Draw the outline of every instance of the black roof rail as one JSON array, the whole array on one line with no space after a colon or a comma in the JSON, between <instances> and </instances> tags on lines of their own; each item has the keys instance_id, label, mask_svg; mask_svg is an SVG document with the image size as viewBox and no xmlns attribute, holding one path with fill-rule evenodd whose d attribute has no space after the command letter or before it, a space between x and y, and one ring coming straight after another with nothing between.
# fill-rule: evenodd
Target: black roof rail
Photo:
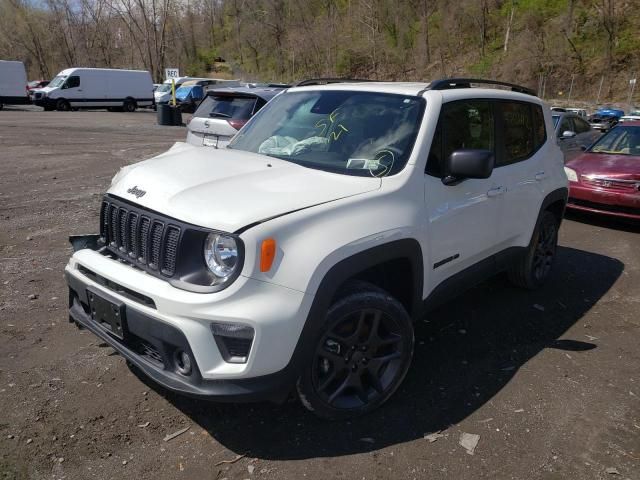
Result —
<instances>
[{"instance_id":1,"label":"black roof rail","mask_svg":"<svg viewBox=\"0 0 640 480\"><path fill-rule=\"evenodd\" d=\"M494 85L508 87L513 91L530 95L537 96L537 92L532 89L522 86L506 82L494 80L467 78L449 78L447 79L441 79L432 81L425 90L441 90L461 88L470 88L471 84Z\"/></svg>"},{"instance_id":2,"label":"black roof rail","mask_svg":"<svg viewBox=\"0 0 640 480\"><path fill-rule=\"evenodd\" d=\"M317 85L324 85L338 83L352 83L371 82L371 80L363 79L337 78L314 78L300 81L293 86L295 87Z\"/></svg>"}]
</instances>

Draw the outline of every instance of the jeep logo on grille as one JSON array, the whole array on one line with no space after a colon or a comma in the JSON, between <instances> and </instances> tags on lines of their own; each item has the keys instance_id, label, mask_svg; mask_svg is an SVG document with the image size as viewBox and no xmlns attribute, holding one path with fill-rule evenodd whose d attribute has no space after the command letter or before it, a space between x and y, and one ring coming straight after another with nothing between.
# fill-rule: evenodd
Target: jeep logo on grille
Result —
<instances>
[{"instance_id":1,"label":"jeep logo on grille","mask_svg":"<svg viewBox=\"0 0 640 480\"><path fill-rule=\"evenodd\" d=\"M146 194L146 191L140 189L136 186L133 187L127 190L127 193L134 195L138 199Z\"/></svg>"}]
</instances>

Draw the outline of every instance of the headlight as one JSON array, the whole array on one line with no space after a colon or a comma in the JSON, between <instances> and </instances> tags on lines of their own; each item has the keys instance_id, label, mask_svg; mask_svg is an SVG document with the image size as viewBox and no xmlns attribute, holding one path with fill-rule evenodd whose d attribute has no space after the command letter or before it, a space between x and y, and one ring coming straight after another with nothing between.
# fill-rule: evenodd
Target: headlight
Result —
<instances>
[{"instance_id":1,"label":"headlight","mask_svg":"<svg viewBox=\"0 0 640 480\"><path fill-rule=\"evenodd\" d=\"M207 267L216 278L215 284L220 284L226 282L234 273L238 267L239 263L239 256L238 245L234 237L217 233L210 233L206 239L204 247L204 257Z\"/></svg>"},{"instance_id":2,"label":"headlight","mask_svg":"<svg viewBox=\"0 0 640 480\"><path fill-rule=\"evenodd\" d=\"M564 166L564 170L567 177L570 182L576 182L578 181L578 177L576 171L570 168Z\"/></svg>"}]
</instances>

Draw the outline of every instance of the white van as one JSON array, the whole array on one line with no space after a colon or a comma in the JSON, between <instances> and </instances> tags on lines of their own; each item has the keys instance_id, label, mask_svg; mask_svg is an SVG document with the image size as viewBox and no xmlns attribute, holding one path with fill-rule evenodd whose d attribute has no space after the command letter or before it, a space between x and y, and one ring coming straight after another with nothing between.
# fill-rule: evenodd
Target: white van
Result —
<instances>
[{"instance_id":1,"label":"white van","mask_svg":"<svg viewBox=\"0 0 640 480\"><path fill-rule=\"evenodd\" d=\"M185 76L174 79L175 81L175 88L176 90L186 82L194 82L206 88L212 86L220 87L235 86L240 86L240 80L230 80L206 78L190 77ZM155 90L154 95L156 104L167 103L171 100L171 86L172 80L168 79Z\"/></svg>"},{"instance_id":2,"label":"white van","mask_svg":"<svg viewBox=\"0 0 640 480\"><path fill-rule=\"evenodd\" d=\"M72 68L61 71L47 87L37 90L34 95L34 104L43 107L45 111L58 110L66 111L71 109L88 108L106 108L110 110L123 110L129 112L135 111L137 107L151 106L153 102L153 83L149 71L109 69L79 68Z\"/></svg>"},{"instance_id":3,"label":"white van","mask_svg":"<svg viewBox=\"0 0 640 480\"><path fill-rule=\"evenodd\" d=\"M0 60L0 111L5 104L30 104L27 87L27 80L25 68L23 63L19 61L10 61Z\"/></svg>"}]
</instances>

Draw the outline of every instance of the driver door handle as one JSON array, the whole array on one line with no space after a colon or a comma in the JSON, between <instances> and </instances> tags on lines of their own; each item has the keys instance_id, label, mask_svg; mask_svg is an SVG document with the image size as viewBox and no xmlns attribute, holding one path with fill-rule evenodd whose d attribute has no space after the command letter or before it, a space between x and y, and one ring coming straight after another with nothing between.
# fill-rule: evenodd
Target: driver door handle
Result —
<instances>
[{"instance_id":1,"label":"driver door handle","mask_svg":"<svg viewBox=\"0 0 640 480\"><path fill-rule=\"evenodd\" d=\"M535 174L535 179L536 181L540 181L547 177L544 171L542 171Z\"/></svg>"},{"instance_id":2,"label":"driver door handle","mask_svg":"<svg viewBox=\"0 0 640 480\"><path fill-rule=\"evenodd\" d=\"M506 189L502 186L501 186L490 189L487 193L487 197L496 197L505 193Z\"/></svg>"}]
</instances>

